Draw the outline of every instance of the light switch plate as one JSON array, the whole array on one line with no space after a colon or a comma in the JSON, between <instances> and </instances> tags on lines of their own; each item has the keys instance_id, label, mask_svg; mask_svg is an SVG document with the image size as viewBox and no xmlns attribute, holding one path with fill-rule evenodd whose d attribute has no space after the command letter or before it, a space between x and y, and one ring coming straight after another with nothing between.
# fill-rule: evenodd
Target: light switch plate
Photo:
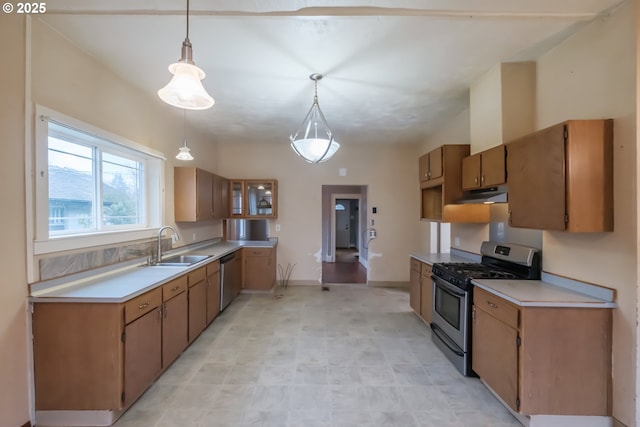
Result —
<instances>
[{"instance_id":1,"label":"light switch plate","mask_svg":"<svg viewBox=\"0 0 640 427\"><path fill-rule=\"evenodd\" d=\"M275 228L276 232L279 232L281 230L281 226L280 224L276 224Z\"/></svg>"}]
</instances>

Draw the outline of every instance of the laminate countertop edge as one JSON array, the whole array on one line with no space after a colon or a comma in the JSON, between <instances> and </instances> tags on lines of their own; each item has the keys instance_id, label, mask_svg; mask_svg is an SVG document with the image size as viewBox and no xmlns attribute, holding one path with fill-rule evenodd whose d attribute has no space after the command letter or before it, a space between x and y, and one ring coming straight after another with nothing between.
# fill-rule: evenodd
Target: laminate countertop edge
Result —
<instances>
[{"instance_id":1,"label":"laminate countertop edge","mask_svg":"<svg viewBox=\"0 0 640 427\"><path fill-rule=\"evenodd\" d=\"M573 291L538 280L515 280L475 279L471 281L475 286L522 307L562 307L607 309L617 307L614 302L606 301Z\"/></svg>"},{"instance_id":2,"label":"laminate countertop edge","mask_svg":"<svg viewBox=\"0 0 640 427\"><path fill-rule=\"evenodd\" d=\"M192 255L208 255L206 259L188 266L149 266L144 263L128 263L123 266L114 267L109 271L94 275L84 275L80 278L69 277L52 280L49 287L44 284L40 290L32 291L28 301L35 303L47 302L80 303L122 303L160 286L176 278L202 267L244 247L276 247L277 240L255 242L251 241L230 241L192 247L183 247L167 252L163 258L175 255L187 254Z\"/></svg>"}]
</instances>

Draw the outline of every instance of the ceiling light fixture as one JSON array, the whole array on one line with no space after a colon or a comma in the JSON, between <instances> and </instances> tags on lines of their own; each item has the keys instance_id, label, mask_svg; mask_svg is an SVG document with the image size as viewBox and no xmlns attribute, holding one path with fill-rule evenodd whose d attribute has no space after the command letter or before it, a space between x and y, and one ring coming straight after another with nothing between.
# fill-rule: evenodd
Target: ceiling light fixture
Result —
<instances>
[{"instance_id":1,"label":"ceiling light fixture","mask_svg":"<svg viewBox=\"0 0 640 427\"><path fill-rule=\"evenodd\" d=\"M168 69L174 76L167 85L158 91L159 97L166 103L179 108L194 110L203 110L212 107L214 103L214 99L207 93L202 84L201 80L205 78L205 74L203 70L196 66L192 58L192 46L189 39L189 0L187 0L186 21L186 37L182 44L181 57L179 61L169 65Z\"/></svg>"},{"instance_id":2,"label":"ceiling light fixture","mask_svg":"<svg viewBox=\"0 0 640 427\"><path fill-rule=\"evenodd\" d=\"M190 161L195 158L190 154L190 150L187 145L186 130L186 110L183 110L183 136L184 142L182 147L179 147L179 152L176 156L176 159L186 161Z\"/></svg>"},{"instance_id":3,"label":"ceiling light fixture","mask_svg":"<svg viewBox=\"0 0 640 427\"><path fill-rule=\"evenodd\" d=\"M318 81L323 78L322 74L314 73L308 77L315 82L315 93L312 106L306 116L298 130L290 136L291 146L296 153L306 161L314 164L324 162L330 159L337 151L340 147L339 143L335 141L333 135L319 106L317 92Z\"/></svg>"}]
</instances>

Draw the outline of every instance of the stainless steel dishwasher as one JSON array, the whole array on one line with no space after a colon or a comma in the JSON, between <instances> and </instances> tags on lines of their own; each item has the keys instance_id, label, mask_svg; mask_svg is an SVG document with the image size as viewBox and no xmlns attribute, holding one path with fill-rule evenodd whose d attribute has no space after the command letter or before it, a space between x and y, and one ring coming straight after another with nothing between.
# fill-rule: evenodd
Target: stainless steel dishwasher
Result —
<instances>
[{"instance_id":1,"label":"stainless steel dishwasher","mask_svg":"<svg viewBox=\"0 0 640 427\"><path fill-rule=\"evenodd\" d=\"M241 279L241 258L234 252L220 258L221 271L220 302L220 311L224 310L238 293L240 289L239 282Z\"/></svg>"}]
</instances>

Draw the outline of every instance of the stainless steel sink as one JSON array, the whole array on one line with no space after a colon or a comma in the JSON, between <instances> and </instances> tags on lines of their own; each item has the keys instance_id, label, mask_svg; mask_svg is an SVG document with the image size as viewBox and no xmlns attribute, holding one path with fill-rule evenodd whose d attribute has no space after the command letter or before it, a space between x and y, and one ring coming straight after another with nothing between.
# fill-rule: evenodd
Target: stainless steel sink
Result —
<instances>
[{"instance_id":1,"label":"stainless steel sink","mask_svg":"<svg viewBox=\"0 0 640 427\"><path fill-rule=\"evenodd\" d=\"M179 255L163 259L159 262L154 265L159 266L188 266L196 263L206 259L210 257L209 255Z\"/></svg>"}]
</instances>

